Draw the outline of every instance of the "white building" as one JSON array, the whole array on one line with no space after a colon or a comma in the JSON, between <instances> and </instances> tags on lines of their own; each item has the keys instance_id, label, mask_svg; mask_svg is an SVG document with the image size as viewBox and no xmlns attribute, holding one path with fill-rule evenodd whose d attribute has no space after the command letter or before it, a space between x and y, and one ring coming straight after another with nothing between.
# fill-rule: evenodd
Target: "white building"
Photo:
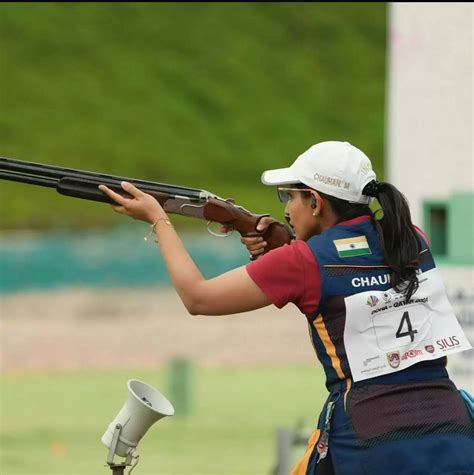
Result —
<instances>
[{"instance_id":1,"label":"white building","mask_svg":"<svg viewBox=\"0 0 474 475\"><path fill-rule=\"evenodd\" d=\"M436 262L443 275L449 298L468 337L474 347L474 182L473 137L473 29L474 7L472 3L389 3L387 94L387 179L399 188L409 200L413 221L422 226L429 236ZM457 385L474 392L474 350L449 357L448 368Z\"/></svg>"}]
</instances>

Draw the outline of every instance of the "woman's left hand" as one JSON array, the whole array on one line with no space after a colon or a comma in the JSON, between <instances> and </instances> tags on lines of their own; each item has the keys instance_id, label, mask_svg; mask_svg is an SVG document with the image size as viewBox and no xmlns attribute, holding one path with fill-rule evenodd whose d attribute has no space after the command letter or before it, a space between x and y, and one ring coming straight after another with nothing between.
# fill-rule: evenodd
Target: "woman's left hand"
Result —
<instances>
[{"instance_id":1,"label":"woman's left hand","mask_svg":"<svg viewBox=\"0 0 474 475\"><path fill-rule=\"evenodd\" d=\"M105 193L118 204L111 206L117 212L131 217L135 219L144 221L151 224L156 222L159 218L167 218L166 214L159 202L152 196L143 192L130 183L122 181L121 186L123 190L130 194L134 198L126 198L115 192L104 185L99 185L99 189Z\"/></svg>"}]
</instances>

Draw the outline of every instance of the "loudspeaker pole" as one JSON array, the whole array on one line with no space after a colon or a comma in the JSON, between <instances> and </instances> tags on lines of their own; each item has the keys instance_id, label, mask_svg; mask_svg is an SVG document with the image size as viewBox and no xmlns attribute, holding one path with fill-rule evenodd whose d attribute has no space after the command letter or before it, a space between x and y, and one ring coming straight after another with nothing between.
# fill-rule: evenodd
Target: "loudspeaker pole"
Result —
<instances>
[{"instance_id":1,"label":"loudspeaker pole","mask_svg":"<svg viewBox=\"0 0 474 475\"><path fill-rule=\"evenodd\" d=\"M113 435L112 440L108 454L107 463L111 470L113 475L124 475L124 471L127 466L131 466L132 457L132 453L128 454L124 462L119 464L115 464L113 460L115 455L115 452L119 438L122 428L122 424L116 424ZM137 453L134 458L138 458Z\"/></svg>"}]
</instances>

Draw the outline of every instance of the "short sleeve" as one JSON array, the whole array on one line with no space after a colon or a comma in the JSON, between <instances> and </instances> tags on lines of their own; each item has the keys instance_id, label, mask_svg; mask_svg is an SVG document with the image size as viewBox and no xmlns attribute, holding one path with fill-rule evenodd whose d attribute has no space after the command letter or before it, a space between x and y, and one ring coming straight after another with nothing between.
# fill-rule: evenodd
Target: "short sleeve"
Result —
<instances>
[{"instance_id":1,"label":"short sleeve","mask_svg":"<svg viewBox=\"0 0 474 475\"><path fill-rule=\"evenodd\" d=\"M413 226L418 234L425 242L428 247L430 246L430 244L429 240L427 236L421 228L416 225L413 225Z\"/></svg>"},{"instance_id":2,"label":"short sleeve","mask_svg":"<svg viewBox=\"0 0 474 475\"><path fill-rule=\"evenodd\" d=\"M269 252L246 266L248 274L256 284L272 302L276 307L281 308L289 303L294 303L302 313L308 315L314 313L319 304L321 293L321 279L319 266L314 255L304 241L295 240L290 243Z\"/></svg>"}]
</instances>

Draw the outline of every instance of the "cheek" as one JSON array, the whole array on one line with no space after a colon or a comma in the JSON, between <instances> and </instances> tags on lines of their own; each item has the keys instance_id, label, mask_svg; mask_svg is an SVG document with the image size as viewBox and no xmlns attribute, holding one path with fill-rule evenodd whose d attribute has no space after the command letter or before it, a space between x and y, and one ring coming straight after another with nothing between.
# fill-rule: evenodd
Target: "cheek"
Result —
<instances>
[{"instance_id":1,"label":"cheek","mask_svg":"<svg viewBox=\"0 0 474 475\"><path fill-rule=\"evenodd\" d=\"M290 215L292 225L298 227L298 228L305 227L307 219L305 211L302 207L300 203L294 202L289 203L287 210Z\"/></svg>"}]
</instances>

